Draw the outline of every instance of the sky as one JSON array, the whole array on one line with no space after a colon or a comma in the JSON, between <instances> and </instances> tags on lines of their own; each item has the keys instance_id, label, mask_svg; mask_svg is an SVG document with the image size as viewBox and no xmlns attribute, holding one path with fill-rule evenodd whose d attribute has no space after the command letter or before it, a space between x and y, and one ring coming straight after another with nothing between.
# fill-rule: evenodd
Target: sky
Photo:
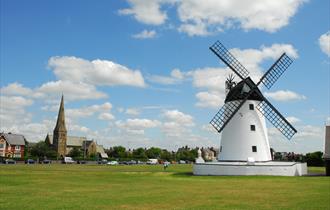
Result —
<instances>
[{"instance_id":1,"label":"sky","mask_svg":"<svg viewBox=\"0 0 330 210\"><path fill-rule=\"evenodd\" d=\"M0 0L0 106L0 131L23 134L28 141L35 142L45 139L46 133L52 133L55 126L61 95L64 94L66 122L69 136L84 136L95 140L106 148L119 145L131 148L156 146L173 150L185 145L192 147L219 147L221 136L208 123L225 102L225 80L231 71L208 49L218 39L248 70L255 83L284 51L294 62L270 90L260 87L263 94L292 124L299 131L291 140L287 140L279 131L268 123L270 146L277 151L297 152L302 153L324 150L324 126L330 122L330 0L230 0L144 0L90 1Z\"/></svg>"}]
</instances>

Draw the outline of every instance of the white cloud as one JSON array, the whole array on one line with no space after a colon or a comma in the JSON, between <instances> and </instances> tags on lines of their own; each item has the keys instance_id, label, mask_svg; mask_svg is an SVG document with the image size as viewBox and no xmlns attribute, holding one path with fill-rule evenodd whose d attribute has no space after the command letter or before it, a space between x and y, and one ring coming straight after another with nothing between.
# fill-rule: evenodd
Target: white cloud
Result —
<instances>
[{"instance_id":1,"label":"white cloud","mask_svg":"<svg viewBox=\"0 0 330 210\"><path fill-rule=\"evenodd\" d=\"M119 14L124 15L133 15L136 20L140 22L145 24L156 25L160 25L166 22L167 16L166 12L162 11L161 10L161 0L127 0L131 7L132 8L128 8L119 10Z\"/></svg>"},{"instance_id":2,"label":"white cloud","mask_svg":"<svg viewBox=\"0 0 330 210\"><path fill-rule=\"evenodd\" d=\"M98 119L105 120L112 120L116 118L110 113L101 113L98 117Z\"/></svg>"},{"instance_id":3,"label":"white cloud","mask_svg":"<svg viewBox=\"0 0 330 210\"><path fill-rule=\"evenodd\" d=\"M220 92L213 91L211 92L198 92L196 95L196 99L197 97L198 101L196 104L196 106L201 107L208 107L212 108L219 109L221 105L223 105L225 98L222 98L223 94L218 93Z\"/></svg>"},{"instance_id":4,"label":"white cloud","mask_svg":"<svg viewBox=\"0 0 330 210\"><path fill-rule=\"evenodd\" d=\"M33 91L29 88L24 87L22 84L15 82L10 84L9 83L6 87L2 87L0 90L1 94L8 95L12 95L31 96L33 95Z\"/></svg>"},{"instance_id":5,"label":"white cloud","mask_svg":"<svg viewBox=\"0 0 330 210\"><path fill-rule=\"evenodd\" d=\"M99 59L91 61L85 60L81 58L64 56L62 57L57 56L49 58L48 66L53 70L55 74L59 79L64 81L68 80L74 82L82 82L93 85L109 85L107 86L121 85L141 87L145 87L144 79L140 71L136 70L132 70L122 65L106 60L99 60Z\"/></svg>"},{"instance_id":6,"label":"white cloud","mask_svg":"<svg viewBox=\"0 0 330 210\"><path fill-rule=\"evenodd\" d=\"M184 126L194 126L193 117L191 115L185 114L177 110L167 110L169 111L165 111L163 115L164 116L166 120L170 121L175 122Z\"/></svg>"},{"instance_id":7,"label":"white cloud","mask_svg":"<svg viewBox=\"0 0 330 210\"><path fill-rule=\"evenodd\" d=\"M288 25L290 18L295 15L300 5L302 5L306 0L275 1L271 0L244 0L246 1L234 0L229 1L225 0L206 0L202 1L198 0L186 0L180 2L178 5L178 14L180 19L183 24L180 28L183 31L187 32L190 36L195 35L206 35L212 31L220 31L224 29L238 27L246 30L257 29L269 32L274 32L287 25Z\"/></svg>"},{"instance_id":8,"label":"white cloud","mask_svg":"<svg viewBox=\"0 0 330 210\"><path fill-rule=\"evenodd\" d=\"M123 129L128 132L134 134L144 134L145 129L148 129L157 127L161 125L161 123L160 122L156 120L145 119L141 119L135 118L137 119L128 119L124 122L120 121L118 121L115 123L117 127Z\"/></svg>"},{"instance_id":9,"label":"white cloud","mask_svg":"<svg viewBox=\"0 0 330 210\"><path fill-rule=\"evenodd\" d=\"M26 108L32 105L33 104L33 100L25 98L21 96L6 96L0 95L0 117L1 131L7 131L5 130L11 131L15 131L15 127L19 127L27 123L31 122L32 114L26 111ZM16 126L16 125L20 125L20 126Z\"/></svg>"},{"instance_id":10,"label":"white cloud","mask_svg":"<svg viewBox=\"0 0 330 210\"><path fill-rule=\"evenodd\" d=\"M200 21L195 22L197 23L192 24L188 24L186 23L181 25L178 29L179 32L183 32L186 33L190 36L206 36L212 34L212 33L207 30L207 25L204 23Z\"/></svg>"},{"instance_id":11,"label":"white cloud","mask_svg":"<svg viewBox=\"0 0 330 210\"><path fill-rule=\"evenodd\" d=\"M256 29L269 32L274 32L289 24L290 19L297 13L298 9L306 0L275 1L271 0L247 0L243 1L237 0L187 0L182 1L176 0L127 0L130 5L130 8L119 10L119 14L124 15L133 15L136 20L144 24L157 25L164 24L167 19L167 8L161 7L167 4L174 5L177 10L178 18L180 22L179 31L186 33L190 36L203 36L210 35L223 30L233 28L240 28L247 30Z\"/></svg>"},{"instance_id":12,"label":"white cloud","mask_svg":"<svg viewBox=\"0 0 330 210\"><path fill-rule=\"evenodd\" d=\"M297 123L301 121L300 119L292 116L288 116L290 117L286 117L286 120L292 124L293 124Z\"/></svg>"},{"instance_id":13,"label":"white cloud","mask_svg":"<svg viewBox=\"0 0 330 210\"><path fill-rule=\"evenodd\" d=\"M170 74L170 76L152 75L147 77L147 80L151 82L160 84L164 85L168 85L177 84L182 82L186 76L186 74L182 72L178 69L173 69Z\"/></svg>"},{"instance_id":14,"label":"white cloud","mask_svg":"<svg viewBox=\"0 0 330 210\"><path fill-rule=\"evenodd\" d=\"M66 109L66 113L67 117L71 119L75 119L80 118L93 116L96 113L100 113L99 118L99 119L106 120L110 120L114 119L114 117L110 112L110 111L112 108L112 104L108 102L105 103L100 105L93 105L76 109Z\"/></svg>"},{"instance_id":15,"label":"white cloud","mask_svg":"<svg viewBox=\"0 0 330 210\"><path fill-rule=\"evenodd\" d=\"M326 54L327 54L328 57L330 57L330 31L328 31L328 32L324 34L319 37L319 44L322 51Z\"/></svg>"},{"instance_id":16,"label":"white cloud","mask_svg":"<svg viewBox=\"0 0 330 210\"><path fill-rule=\"evenodd\" d=\"M301 95L292 91L286 90L278 90L280 91L272 92L265 92L264 94L265 96L277 101L288 101L305 100L307 96Z\"/></svg>"},{"instance_id":17,"label":"white cloud","mask_svg":"<svg viewBox=\"0 0 330 210\"><path fill-rule=\"evenodd\" d=\"M66 80L62 81L63 80L60 80L56 81L51 81L46 83L42 85L38 88L36 90L40 95L39 97L47 98L45 97L57 98L63 93L67 101L68 100L72 100L94 99L98 99L105 98L108 96L104 93L96 90L96 88L92 85L80 82L74 83L70 81Z\"/></svg>"},{"instance_id":18,"label":"white cloud","mask_svg":"<svg viewBox=\"0 0 330 210\"><path fill-rule=\"evenodd\" d=\"M156 31L154 30L149 30L151 31L145 30L144 30L139 33L132 35L133 38L140 39L150 39L155 37L156 35Z\"/></svg>"},{"instance_id":19,"label":"white cloud","mask_svg":"<svg viewBox=\"0 0 330 210\"><path fill-rule=\"evenodd\" d=\"M128 108L125 113L129 115L139 115L140 113L140 111L138 109L134 108Z\"/></svg>"}]
</instances>

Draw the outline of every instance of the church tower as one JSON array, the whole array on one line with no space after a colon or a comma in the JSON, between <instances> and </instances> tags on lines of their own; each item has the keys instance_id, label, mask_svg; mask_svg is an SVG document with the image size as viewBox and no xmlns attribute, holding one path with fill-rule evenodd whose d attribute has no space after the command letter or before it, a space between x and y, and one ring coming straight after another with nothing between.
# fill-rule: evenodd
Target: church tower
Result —
<instances>
[{"instance_id":1,"label":"church tower","mask_svg":"<svg viewBox=\"0 0 330 210\"><path fill-rule=\"evenodd\" d=\"M55 150L57 153L57 157L64 157L66 154L66 148L67 136L67 132L65 124L64 104L64 98L62 94L62 96L59 111L56 126L53 133L53 143Z\"/></svg>"}]
</instances>

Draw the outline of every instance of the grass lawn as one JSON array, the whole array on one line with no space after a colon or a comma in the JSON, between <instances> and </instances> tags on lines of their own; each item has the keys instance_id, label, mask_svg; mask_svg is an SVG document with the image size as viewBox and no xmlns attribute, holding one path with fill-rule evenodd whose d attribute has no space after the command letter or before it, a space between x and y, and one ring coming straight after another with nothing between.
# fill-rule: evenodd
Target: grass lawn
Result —
<instances>
[{"instance_id":1,"label":"grass lawn","mask_svg":"<svg viewBox=\"0 0 330 210\"><path fill-rule=\"evenodd\" d=\"M15 209L26 210L31 209L35 210L42 209L77 209L81 210L86 209L300 209L330 209L330 178L322 176L294 177L248 176L241 177L235 176L212 177L206 176L192 176L192 165L172 165L164 172L162 166L148 166L144 165L130 166L84 165L18 165L0 165L0 209ZM308 169L315 173L324 172L324 168L313 167Z\"/></svg>"}]
</instances>

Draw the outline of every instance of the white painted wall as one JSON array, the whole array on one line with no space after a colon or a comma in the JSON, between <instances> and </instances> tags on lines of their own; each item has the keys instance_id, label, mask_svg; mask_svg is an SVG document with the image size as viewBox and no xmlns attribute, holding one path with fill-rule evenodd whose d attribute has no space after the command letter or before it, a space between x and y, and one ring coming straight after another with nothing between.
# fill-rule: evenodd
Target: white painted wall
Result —
<instances>
[{"instance_id":1,"label":"white painted wall","mask_svg":"<svg viewBox=\"0 0 330 210\"><path fill-rule=\"evenodd\" d=\"M222 164L220 161L216 163L209 163L193 164L193 175L211 175L215 176L232 175L260 175L283 176L302 176L307 174L307 163L285 162L269 162L262 164L251 165L239 163L226 164Z\"/></svg>"},{"instance_id":2,"label":"white painted wall","mask_svg":"<svg viewBox=\"0 0 330 210\"><path fill-rule=\"evenodd\" d=\"M220 145L221 150L218 157L218 160L223 161L247 161L248 157L253 157L257 161L270 161L271 159L270 149L266 125L264 116L255 108L260 101L247 100L233 118L231 119L222 132L222 135ZM256 129L255 131L250 131L250 125L255 125ZM254 104L254 110L249 110L249 104ZM252 146L257 146L257 152L252 152Z\"/></svg>"}]
</instances>

